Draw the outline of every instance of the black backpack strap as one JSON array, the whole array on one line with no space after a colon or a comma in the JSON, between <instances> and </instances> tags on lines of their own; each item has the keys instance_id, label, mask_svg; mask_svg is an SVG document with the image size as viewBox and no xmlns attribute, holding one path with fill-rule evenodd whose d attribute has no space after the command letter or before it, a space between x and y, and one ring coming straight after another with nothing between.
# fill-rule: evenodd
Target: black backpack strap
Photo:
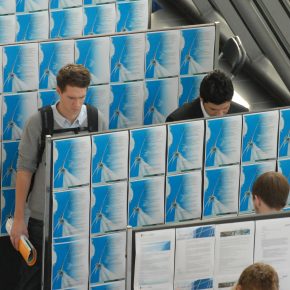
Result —
<instances>
[{"instance_id":1,"label":"black backpack strap","mask_svg":"<svg viewBox=\"0 0 290 290\"><path fill-rule=\"evenodd\" d=\"M98 109L93 106L86 104L87 111L88 129L89 132L97 132L98 130Z\"/></svg>"},{"instance_id":2,"label":"black backpack strap","mask_svg":"<svg viewBox=\"0 0 290 290\"><path fill-rule=\"evenodd\" d=\"M48 135L53 135L54 122L53 113L51 106L47 106L39 109L41 116L41 126L42 126L41 130L40 143L38 149L37 161L36 166L36 170L38 169L39 165L41 162L45 147L45 136ZM36 171L35 171L32 176L28 193L26 201L27 200L32 190L34 184L35 176Z\"/></svg>"}]
</instances>

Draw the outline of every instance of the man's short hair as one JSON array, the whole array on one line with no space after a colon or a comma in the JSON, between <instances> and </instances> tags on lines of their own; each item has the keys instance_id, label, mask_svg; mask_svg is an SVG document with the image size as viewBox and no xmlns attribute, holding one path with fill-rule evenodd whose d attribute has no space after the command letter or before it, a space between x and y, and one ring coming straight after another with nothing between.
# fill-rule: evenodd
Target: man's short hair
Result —
<instances>
[{"instance_id":1,"label":"man's short hair","mask_svg":"<svg viewBox=\"0 0 290 290\"><path fill-rule=\"evenodd\" d=\"M231 101L234 93L234 90L232 82L230 78L222 72L219 70L214 70L205 76L202 81L200 87L200 96L203 100L205 103L210 102L215 104L218 105Z\"/></svg>"},{"instance_id":2,"label":"man's short hair","mask_svg":"<svg viewBox=\"0 0 290 290\"><path fill-rule=\"evenodd\" d=\"M270 171L263 174L259 176L256 180L253 185L252 192L253 196L257 196L261 198L264 203L269 207L279 210L283 208L287 203L288 196L289 192L289 184L287 179L281 173L277 172Z\"/></svg>"},{"instance_id":3,"label":"man's short hair","mask_svg":"<svg viewBox=\"0 0 290 290\"><path fill-rule=\"evenodd\" d=\"M241 274L238 283L242 290L279 290L279 279L277 273L273 267L267 264L261 263L256 263L247 267Z\"/></svg>"},{"instance_id":4,"label":"man's short hair","mask_svg":"<svg viewBox=\"0 0 290 290\"><path fill-rule=\"evenodd\" d=\"M83 65L77 64L67 64L60 69L57 75L57 85L61 91L62 92L64 91L67 85L74 87L82 88L86 88L89 86L91 79L90 73L87 68L86 69Z\"/></svg>"}]
</instances>

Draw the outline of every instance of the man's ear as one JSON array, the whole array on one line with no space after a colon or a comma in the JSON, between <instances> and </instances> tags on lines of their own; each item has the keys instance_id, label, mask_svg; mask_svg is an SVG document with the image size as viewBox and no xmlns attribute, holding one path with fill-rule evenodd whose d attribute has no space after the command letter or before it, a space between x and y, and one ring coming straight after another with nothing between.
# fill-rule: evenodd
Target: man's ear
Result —
<instances>
[{"instance_id":1,"label":"man's ear","mask_svg":"<svg viewBox=\"0 0 290 290\"><path fill-rule=\"evenodd\" d=\"M237 285L235 290L242 290L242 287L239 285Z\"/></svg>"},{"instance_id":2,"label":"man's ear","mask_svg":"<svg viewBox=\"0 0 290 290\"><path fill-rule=\"evenodd\" d=\"M61 96L61 89L57 86L56 85L56 90L59 96L60 94Z\"/></svg>"}]
</instances>

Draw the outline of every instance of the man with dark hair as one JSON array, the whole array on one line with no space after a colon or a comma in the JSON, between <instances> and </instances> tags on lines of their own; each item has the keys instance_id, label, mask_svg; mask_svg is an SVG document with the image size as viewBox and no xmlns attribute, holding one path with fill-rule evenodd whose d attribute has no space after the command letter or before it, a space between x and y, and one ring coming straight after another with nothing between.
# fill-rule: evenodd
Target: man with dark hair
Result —
<instances>
[{"instance_id":1,"label":"man with dark hair","mask_svg":"<svg viewBox=\"0 0 290 290\"><path fill-rule=\"evenodd\" d=\"M21 271L21 277L17 289L36 290L41 289L42 243L44 214L45 172L45 154L42 154L41 160L38 160L40 150L42 142L42 133L43 125L41 112L36 112L26 123L19 147L19 155L17 165L16 188L16 198L14 216L14 221L10 236L13 246L17 251L19 240L21 235L29 236L30 240L37 250L38 256L36 264L30 268L22 260ZM84 105L87 89L90 83L90 73L83 65L69 64L61 68L57 76L57 86L56 90L59 95L60 99L55 105L51 106L53 116L52 121L52 126L55 131L64 129L71 130L86 127L88 127L88 107ZM107 125L104 121L101 112L96 111L98 126L98 132L107 129ZM25 207L28 194L29 192L28 205L30 212L30 216L27 228L24 218ZM34 181L32 184L32 177L34 174Z\"/></svg>"},{"instance_id":2,"label":"man with dark hair","mask_svg":"<svg viewBox=\"0 0 290 290\"><path fill-rule=\"evenodd\" d=\"M232 101L234 90L233 85L231 79L222 72L218 70L214 70L205 76L202 81L200 87L200 92L199 97L190 103L187 103L173 112L167 117L166 122L179 121L183 120L207 117L218 116L222 116L226 114L238 113L243 112L247 112L248 109Z\"/></svg>"},{"instance_id":3,"label":"man with dark hair","mask_svg":"<svg viewBox=\"0 0 290 290\"><path fill-rule=\"evenodd\" d=\"M252 192L253 203L256 213L264 214L268 213L277 212L283 209L287 202L289 191L289 184L287 180L280 172L274 172L270 171L272 172L267 172L259 176L256 180L253 185Z\"/></svg>"},{"instance_id":4,"label":"man with dark hair","mask_svg":"<svg viewBox=\"0 0 290 290\"><path fill-rule=\"evenodd\" d=\"M232 290L279 290L279 280L278 275L274 268L268 264L260 263L256 263L251 265L244 269L239 278L237 285Z\"/></svg>"}]
</instances>

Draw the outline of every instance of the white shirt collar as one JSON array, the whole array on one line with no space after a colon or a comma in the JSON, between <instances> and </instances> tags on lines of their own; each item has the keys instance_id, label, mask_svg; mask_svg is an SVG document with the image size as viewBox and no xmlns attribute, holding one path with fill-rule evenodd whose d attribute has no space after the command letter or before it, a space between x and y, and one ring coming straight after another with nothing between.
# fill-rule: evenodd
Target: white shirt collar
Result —
<instances>
[{"instance_id":1,"label":"white shirt collar","mask_svg":"<svg viewBox=\"0 0 290 290\"><path fill-rule=\"evenodd\" d=\"M206 111L204 107L202 99L200 97L200 103L202 112L205 118L209 118L210 116Z\"/></svg>"},{"instance_id":2,"label":"white shirt collar","mask_svg":"<svg viewBox=\"0 0 290 290\"><path fill-rule=\"evenodd\" d=\"M58 102L51 106L53 111L54 119L61 128L72 128L79 127L86 121L87 117L87 110L85 105L83 105L79 114L75 121L72 123L67 119L60 114L57 108L57 104L60 102L58 100Z\"/></svg>"}]
</instances>

